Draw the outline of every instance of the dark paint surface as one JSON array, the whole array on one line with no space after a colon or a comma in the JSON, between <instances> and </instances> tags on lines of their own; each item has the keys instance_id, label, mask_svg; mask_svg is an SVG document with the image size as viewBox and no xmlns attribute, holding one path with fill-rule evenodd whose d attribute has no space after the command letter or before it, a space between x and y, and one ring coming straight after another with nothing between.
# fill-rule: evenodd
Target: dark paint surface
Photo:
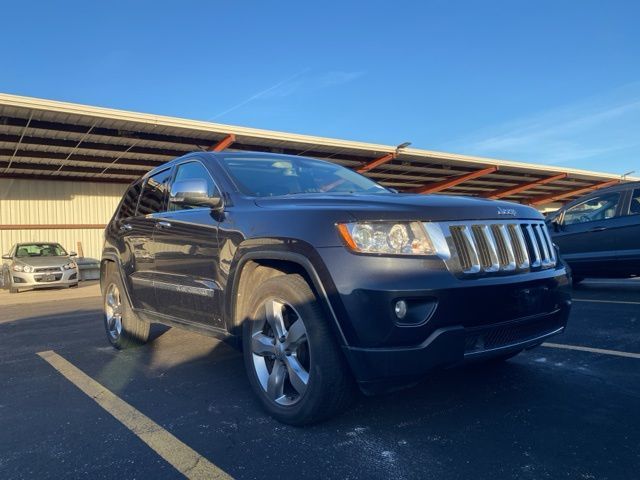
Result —
<instances>
[{"instance_id":1,"label":"dark paint surface","mask_svg":"<svg viewBox=\"0 0 640 480\"><path fill-rule=\"evenodd\" d=\"M114 260L122 259L137 307L156 312L170 319L212 327L212 333L236 333L234 315L237 281L247 259L281 259L298 263L311 279L316 292L326 292L327 309L336 313L334 328L338 342L347 347L394 347L417 346L439 328L485 325L560 311L559 320L563 325L568 311L567 275L562 263L550 270L474 279L460 279L450 273L442 260L436 257L391 257L354 254L346 250L335 223L365 220L419 221L504 219L499 214L499 209L514 209L518 218L542 220L540 213L528 206L472 198L384 193L370 194L304 194L254 198L243 195L233 183L218 160L235 154L195 153L170 162L161 169L195 161L205 165L225 200L224 208L217 210L209 208L155 213L139 220L114 218L107 229L105 255ZM434 311L429 320L418 326L398 325L393 310L393 304L397 298L409 298L420 308ZM127 240L131 233L121 234L120 223L138 223L154 225L145 230L137 244ZM140 269L156 283L154 296L148 302L149 292L143 288L138 292ZM458 340L449 347L457 352L455 361L461 361L465 346ZM412 373L420 376L430 368L426 362L423 369ZM265 158L281 158L277 155L255 154ZM433 308L424 307L424 302L432 302ZM143 230L135 225L134 233ZM397 362L393 357L385 362ZM162 321L163 317L150 317Z\"/></svg>"},{"instance_id":2,"label":"dark paint surface","mask_svg":"<svg viewBox=\"0 0 640 480\"><path fill-rule=\"evenodd\" d=\"M549 219L549 230L555 243L559 246L562 256L570 265L575 275L606 278L627 277L633 275L640 276L640 214L635 214L629 209L633 192L640 188L640 182L631 182L602 190L586 195L570 202L563 207ZM612 192L620 192L620 199L614 216L607 219L564 225L561 214L572 207L588 200Z\"/></svg>"}]
</instances>

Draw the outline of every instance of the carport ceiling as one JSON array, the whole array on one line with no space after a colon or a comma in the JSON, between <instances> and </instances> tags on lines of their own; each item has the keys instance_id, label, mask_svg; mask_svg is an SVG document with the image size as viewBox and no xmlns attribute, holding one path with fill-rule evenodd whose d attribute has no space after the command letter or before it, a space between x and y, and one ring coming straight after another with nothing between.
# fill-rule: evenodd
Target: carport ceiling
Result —
<instances>
[{"instance_id":1,"label":"carport ceiling","mask_svg":"<svg viewBox=\"0 0 640 480\"><path fill-rule=\"evenodd\" d=\"M5 94L0 94L0 177L129 183L150 169L177 156L196 150L209 150L217 146L239 151L263 151L310 156L330 161L356 170L386 186L407 191L502 198L518 202L541 205L552 202L570 200L575 192L583 192L621 181L617 175L437 152L425 150L367 143L249 128L81 105Z\"/></svg>"}]
</instances>

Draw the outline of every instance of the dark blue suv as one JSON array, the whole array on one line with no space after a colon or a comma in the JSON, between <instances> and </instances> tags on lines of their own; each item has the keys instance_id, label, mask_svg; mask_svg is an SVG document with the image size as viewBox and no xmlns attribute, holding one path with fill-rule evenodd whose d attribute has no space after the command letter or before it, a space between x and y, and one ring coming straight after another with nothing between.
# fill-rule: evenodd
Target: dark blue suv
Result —
<instances>
[{"instance_id":1,"label":"dark blue suv","mask_svg":"<svg viewBox=\"0 0 640 480\"><path fill-rule=\"evenodd\" d=\"M101 285L104 298L105 325L109 340L117 349L147 341L152 321L185 328L224 339L242 349L250 383L264 407L278 420L299 425L325 419L348 405L358 390L374 393L416 382L432 370L477 360L506 359L564 330L570 307L570 280L539 212L527 206L479 199L436 195L397 194L340 165L302 157L259 153L192 153L156 168L129 187L105 232Z\"/></svg>"}]
</instances>

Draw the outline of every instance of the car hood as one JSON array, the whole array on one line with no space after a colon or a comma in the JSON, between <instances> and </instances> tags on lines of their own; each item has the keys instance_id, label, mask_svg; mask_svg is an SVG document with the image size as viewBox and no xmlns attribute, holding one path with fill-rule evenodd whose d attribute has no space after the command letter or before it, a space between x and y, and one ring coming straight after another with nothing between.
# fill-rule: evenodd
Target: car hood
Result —
<instances>
[{"instance_id":1,"label":"car hood","mask_svg":"<svg viewBox=\"0 0 640 480\"><path fill-rule=\"evenodd\" d=\"M15 258L14 261L16 264L29 265L35 267L61 267L69 263L71 260L69 256L59 256L55 257L37 257L19 258Z\"/></svg>"},{"instance_id":2,"label":"car hood","mask_svg":"<svg viewBox=\"0 0 640 480\"><path fill-rule=\"evenodd\" d=\"M489 200L471 197L438 195L402 194L297 194L275 197L265 197L254 200L257 206L268 209L316 209L339 210L347 212L354 216L356 220L411 220L434 221L484 220L498 219L505 220L516 218L542 220L543 216L534 208L519 204L509 202Z\"/></svg>"}]
</instances>

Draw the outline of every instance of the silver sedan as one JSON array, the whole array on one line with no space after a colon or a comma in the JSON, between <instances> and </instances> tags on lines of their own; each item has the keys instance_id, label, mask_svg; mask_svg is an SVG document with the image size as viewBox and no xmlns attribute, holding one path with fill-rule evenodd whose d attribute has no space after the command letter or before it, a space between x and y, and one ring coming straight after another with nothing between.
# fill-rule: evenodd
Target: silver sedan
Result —
<instances>
[{"instance_id":1,"label":"silver sedan","mask_svg":"<svg viewBox=\"0 0 640 480\"><path fill-rule=\"evenodd\" d=\"M23 243L14 245L8 254L2 256L3 261L2 270L2 284L5 289L9 289L11 293L16 293L21 290L56 287L73 287L78 285L79 274L77 264L72 258L76 256L75 252L67 253L59 243L39 242L32 243Z\"/></svg>"}]
</instances>

